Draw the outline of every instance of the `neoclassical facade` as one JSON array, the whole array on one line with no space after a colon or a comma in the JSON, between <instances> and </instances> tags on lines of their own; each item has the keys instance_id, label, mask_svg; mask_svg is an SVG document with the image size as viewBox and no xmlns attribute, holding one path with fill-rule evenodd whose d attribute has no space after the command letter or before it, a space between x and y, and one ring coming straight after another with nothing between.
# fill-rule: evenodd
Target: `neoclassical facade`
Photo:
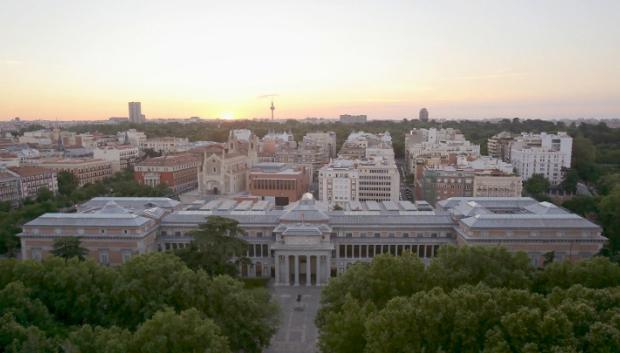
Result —
<instances>
[{"instance_id":1,"label":"neoclassical facade","mask_svg":"<svg viewBox=\"0 0 620 353\"><path fill-rule=\"evenodd\" d=\"M93 253L113 266L132 254L172 250L185 247L192 241L190 233L211 215L235 219L245 231L244 239L248 244L247 254L252 264L239 267L243 277L271 277L277 285L296 285L319 286L345 271L353 263L371 261L374 256L385 253L399 255L406 251L414 252L427 264L435 256L440 246L448 244L459 246L504 246L510 251L525 251L535 266L541 266L546 253L554 251L556 259L573 261L594 256L606 241L599 226L552 204L527 198L452 198L439 202L435 209L425 202L391 201L350 202L343 210L330 210L325 203L315 200L307 193L301 200L284 208L278 208L270 201L219 199L195 202L184 206L171 200L148 198L94 198L73 214L46 214L24 225L21 235L23 258L41 258L49 253L54 238L65 236L85 237L83 244Z\"/></svg>"}]
</instances>

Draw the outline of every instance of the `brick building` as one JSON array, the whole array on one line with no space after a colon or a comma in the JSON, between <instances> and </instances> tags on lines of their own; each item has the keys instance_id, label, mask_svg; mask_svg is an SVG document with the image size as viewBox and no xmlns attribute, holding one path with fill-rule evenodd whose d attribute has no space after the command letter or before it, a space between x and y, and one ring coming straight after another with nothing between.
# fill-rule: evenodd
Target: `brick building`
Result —
<instances>
[{"instance_id":1,"label":"brick building","mask_svg":"<svg viewBox=\"0 0 620 353\"><path fill-rule=\"evenodd\" d=\"M249 190L252 195L274 197L276 205L287 205L292 202L298 201L308 190L309 186L310 174L308 168L301 166L294 166L281 163L259 163L252 168L249 175Z\"/></svg>"},{"instance_id":2,"label":"brick building","mask_svg":"<svg viewBox=\"0 0 620 353\"><path fill-rule=\"evenodd\" d=\"M135 166L134 177L138 183L153 186L161 184L165 184L173 190L175 194L178 194L196 189L198 186L198 175L199 159L193 155L189 154L181 155L170 155L148 159L139 163Z\"/></svg>"}]
</instances>

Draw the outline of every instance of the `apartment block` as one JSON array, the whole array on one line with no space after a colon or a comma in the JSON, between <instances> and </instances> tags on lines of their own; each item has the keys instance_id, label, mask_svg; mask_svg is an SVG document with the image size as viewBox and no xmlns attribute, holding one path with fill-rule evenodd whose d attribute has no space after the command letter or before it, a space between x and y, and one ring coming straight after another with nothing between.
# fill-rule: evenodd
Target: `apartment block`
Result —
<instances>
[{"instance_id":1,"label":"apartment block","mask_svg":"<svg viewBox=\"0 0 620 353\"><path fill-rule=\"evenodd\" d=\"M38 166L53 170L57 173L65 171L72 173L78 178L79 186L83 186L87 184L103 180L112 176L112 166L110 162L100 159L47 159L39 161Z\"/></svg>"}]
</instances>

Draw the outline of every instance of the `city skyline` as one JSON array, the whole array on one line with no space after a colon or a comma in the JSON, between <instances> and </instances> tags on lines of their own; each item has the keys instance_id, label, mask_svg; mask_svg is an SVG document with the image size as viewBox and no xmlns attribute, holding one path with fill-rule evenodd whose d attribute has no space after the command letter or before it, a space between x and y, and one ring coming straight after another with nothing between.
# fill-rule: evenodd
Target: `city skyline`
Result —
<instances>
[{"instance_id":1,"label":"city skyline","mask_svg":"<svg viewBox=\"0 0 620 353\"><path fill-rule=\"evenodd\" d=\"M180 3L111 1L103 3L72 1L48 3L8 0L0 13L0 41L0 121L18 117L27 119L94 120L127 115L127 102L139 100L148 119L199 116L205 118L270 118L270 99L259 97L275 93L275 119L316 117L335 118L341 114L366 114L371 119L417 118L420 109L427 106L431 118L463 118L478 119L504 117L541 118L620 118L620 32L614 20L620 8L617 1L555 1L537 2L489 1L428 3L416 1L344 1L286 2L274 0L258 3L185 1Z\"/></svg>"}]
</instances>

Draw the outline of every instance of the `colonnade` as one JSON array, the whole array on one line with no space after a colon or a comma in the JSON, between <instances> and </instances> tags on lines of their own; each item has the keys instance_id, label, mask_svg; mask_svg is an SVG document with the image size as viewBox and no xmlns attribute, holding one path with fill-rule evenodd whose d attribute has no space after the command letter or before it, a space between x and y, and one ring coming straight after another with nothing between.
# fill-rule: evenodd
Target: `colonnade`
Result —
<instances>
[{"instance_id":1,"label":"colonnade","mask_svg":"<svg viewBox=\"0 0 620 353\"><path fill-rule=\"evenodd\" d=\"M280 254L276 253L275 260L275 285L290 285L299 286L303 281L306 286L316 285L319 286L326 283L330 275L330 271L331 263L329 255L319 254Z\"/></svg>"}]
</instances>

